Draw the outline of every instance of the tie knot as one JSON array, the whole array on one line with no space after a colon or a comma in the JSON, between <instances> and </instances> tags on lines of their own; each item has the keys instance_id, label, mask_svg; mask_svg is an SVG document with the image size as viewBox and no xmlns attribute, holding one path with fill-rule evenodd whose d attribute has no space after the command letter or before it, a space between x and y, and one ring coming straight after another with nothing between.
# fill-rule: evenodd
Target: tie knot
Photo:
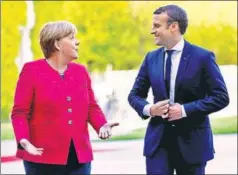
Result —
<instances>
[{"instance_id":1,"label":"tie knot","mask_svg":"<svg viewBox=\"0 0 238 175\"><path fill-rule=\"evenodd\" d=\"M166 54L167 52L168 56L171 56L173 52L174 51L176 50L166 50Z\"/></svg>"}]
</instances>

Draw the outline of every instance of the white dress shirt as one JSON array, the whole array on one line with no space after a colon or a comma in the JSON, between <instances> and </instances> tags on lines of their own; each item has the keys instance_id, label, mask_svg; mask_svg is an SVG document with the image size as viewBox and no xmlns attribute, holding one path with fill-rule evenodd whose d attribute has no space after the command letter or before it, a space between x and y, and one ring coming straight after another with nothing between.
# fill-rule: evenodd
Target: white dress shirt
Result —
<instances>
[{"instance_id":1,"label":"white dress shirt","mask_svg":"<svg viewBox=\"0 0 238 175\"><path fill-rule=\"evenodd\" d=\"M170 88L170 95L169 100L170 98L170 104L173 104L175 99L175 83L177 74L180 61L182 53L184 46L184 40L183 38L171 49L169 50L174 50L171 56L171 71ZM152 106L152 104L148 104L144 107L143 112L143 114L151 117L150 110L150 109ZM164 49L165 54L164 73L164 78L165 80L166 63L168 55L167 54L165 51L169 49L165 48ZM182 104L182 117L186 117L186 113L184 109L184 107Z\"/></svg>"}]
</instances>

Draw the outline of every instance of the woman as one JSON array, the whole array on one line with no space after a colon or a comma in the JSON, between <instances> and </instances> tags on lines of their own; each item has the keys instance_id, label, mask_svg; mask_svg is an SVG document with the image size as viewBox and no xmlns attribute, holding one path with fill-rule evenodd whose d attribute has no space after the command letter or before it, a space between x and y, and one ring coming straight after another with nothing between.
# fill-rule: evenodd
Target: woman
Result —
<instances>
[{"instance_id":1,"label":"woman","mask_svg":"<svg viewBox=\"0 0 238 175\"><path fill-rule=\"evenodd\" d=\"M90 174L91 168L91 162L93 158L89 136L87 123L89 122L99 135L102 140L111 137L111 127L118 125L118 123L107 123L104 115L95 100L94 94L91 85L91 81L88 73L84 66L70 62L78 57L78 48L79 42L75 37L77 31L75 26L69 22L65 21L49 22L43 27L40 33L40 45L45 58L30 62L25 64L20 74L16 89L13 109L11 118L18 146L17 157L22 158L25 168L26 174L52 175L83 174Z\"/></svg>"}]
</instances>

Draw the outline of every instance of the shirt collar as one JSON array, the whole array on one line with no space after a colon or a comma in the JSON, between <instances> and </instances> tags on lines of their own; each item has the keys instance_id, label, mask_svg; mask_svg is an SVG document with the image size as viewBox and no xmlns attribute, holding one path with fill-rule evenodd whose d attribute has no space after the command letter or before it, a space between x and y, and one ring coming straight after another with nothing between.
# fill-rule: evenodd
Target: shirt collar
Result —
<instances>
[{"instance_id":1,"label":"shirt collar","mask_svg":"<svg viewBox=\"0 0 238 175\"><path fill-rule=\"evenodd\" d=\"M182 51L184 47L184 39L183 38L171 49L170 50ZM164 48L164 51L168 50L165 46Z\"/></svg>"}]
</instances>

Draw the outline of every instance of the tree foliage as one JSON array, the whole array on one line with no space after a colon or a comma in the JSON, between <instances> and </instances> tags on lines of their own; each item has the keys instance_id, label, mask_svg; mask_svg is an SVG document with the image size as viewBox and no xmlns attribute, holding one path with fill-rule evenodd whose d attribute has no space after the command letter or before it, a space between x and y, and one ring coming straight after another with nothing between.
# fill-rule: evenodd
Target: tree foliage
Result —
<instances>
[{"instance_id":1,"label":"tree foliage","mask_svg":"<svg viewBox=\"0 0 238 175\"><path fill-rule=\"evenodd\" d=\"M34 7L36 19L34 27L31 32L32 48L35 60L43 57L39 42L39 33L42 25L49 21L62 20L68 20L75 24L78 30L77 36L80 41L79 53L80 57L77 61L87 66L90 71L104 71L107 65L111 64L114 70L122 70L137 69L140 65L144 56L148 51L156 49L153 37L150 33L153 11L161 5L169 4L165 1L103 1L105 2L96 1L34 1ZM237 9L236 2L208 2L170 1L170 4L177 4L183 7L187 11L189 20L189 26L184 38L192 43L213 51L219 64L237 64L237 15L236 17ZM1 55L2 61L2 65L1 69L2 75L2 84L1 113L4 118L7 118L12 106L14 91L18 74L14 59L18 56L19 50L19 46L21 38L19 28L20 25L25 25L26 21L26 3L22 1L13 1L9 2L2 2L2 31L1 29L2 49Z\"/></svg>"},{"instance_id":2,"label":"tree foliage","mask_svg":"<svg viewBox=\"0 0 238 175\"><path fill-rule=\"evenodd\" d=\"M69 2L65 1L59 2L41 2L37 1L35 5L37 16L37 21L32 36L34 53L36 58L42 56L38 42L38 34L43 24L48 21L55 20L69 20L77 26L78 32L77 36L80 41L80 48L79 53L80 57L78 61L88 66L90 70L104 70L107 64L112 64L115 69L128 69L135 67L134 60L136 57L140 57L137 49L140 44L138 41L138 36L134 29L135 25L131 25L135 23L132 17L129 2ZM49 19L47 17L54 7L54 15L53 13ZM44 3L51 4L46 6Z\"/></svg>"},{"instance_id":3,"label":"tree foliage","mask_svg":"<svg viewBox=\"0 0 238 175\"><path fill-rule=\"evenodd\" d=\"M16 85L16 81L18 76L18 72L17 67L15 63L15 60L19 53L20 43L21 38L19 29L21 25L24 25L26 21L26 6L25 2L17 1L19 2L9 2L3 1L5 2L1 2L1 9L2 7L1 14L2 18L1 39L1 92L1 118L4 117L7 119L12 106L14 91Z\"/></svg>"}]
</instances>

